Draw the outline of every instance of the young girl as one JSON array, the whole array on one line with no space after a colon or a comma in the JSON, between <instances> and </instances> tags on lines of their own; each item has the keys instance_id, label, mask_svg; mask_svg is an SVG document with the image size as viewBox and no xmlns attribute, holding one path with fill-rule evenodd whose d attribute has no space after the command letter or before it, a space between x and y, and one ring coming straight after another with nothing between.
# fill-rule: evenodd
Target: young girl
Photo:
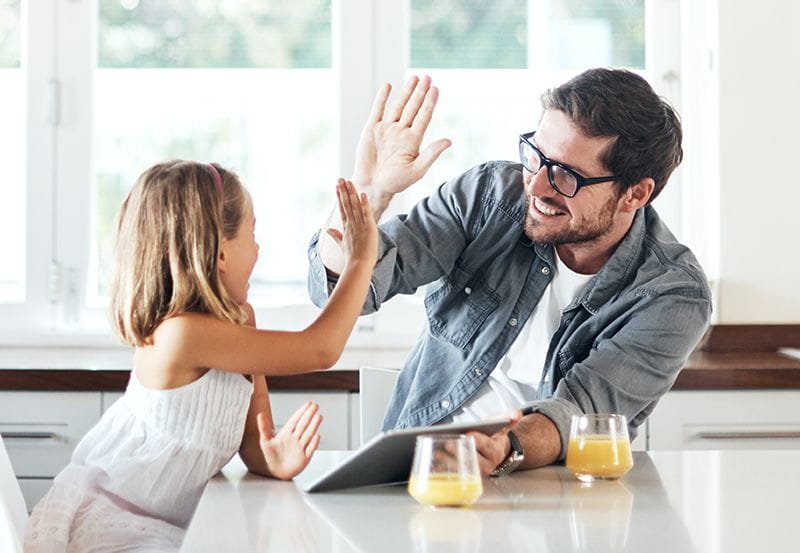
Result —
<instances>
[{"instance_id":1,"label":"young girl","mask_svg":"<svg viewBox=\"0 0 800 553\"><path fill-rule=\"evenodd\" d=\"M247 302L248 282L258 256L252 200L235 174L216 165L175 160L152 167L141 176L122 205L118 226L115 274L111 294L113 324L122 341L135 347L134 368L124 397L113 405L77 446L69 466L57 476L50 491L33 510L27 530L26 551L116 551L131 547L166 551L178 547L207 481L238 451L250 472L288 480L305 468L319 443L317 431L322 419L315 404L306 402L275 435L264 375L285 375L329 368L339 358L363 304L377 253L377 229L365 195L358 196L352 183L340 179L336 188L344 231L328 230L345 251L348 263L327 307L311 325L299 332L257 330L252 309Z\"/></svg>"}]
</instances>

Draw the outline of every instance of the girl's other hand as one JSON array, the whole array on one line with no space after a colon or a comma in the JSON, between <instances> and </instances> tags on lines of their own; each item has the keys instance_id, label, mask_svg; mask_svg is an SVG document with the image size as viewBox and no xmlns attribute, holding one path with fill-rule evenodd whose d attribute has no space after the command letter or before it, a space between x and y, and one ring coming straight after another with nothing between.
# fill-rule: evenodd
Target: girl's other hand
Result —
<instances>
[{"instance_id":1,"label":"girl's other hand","mask_svg":"<svg viewBox=\"0 0 800 553\"><path fill-rule=\"evenodd\" d=\"M353 183L340 178L336 188L338 205L343 225L343 232L333 229L327 229L327 233L339 244L345 254L345 264L354 261L364 261L371 265L376 262L377 256L378 233L372 210L365 193L358 194Z\"/></svg>"},{"instance_id":2,"label":"girl's other hand","mask_svg":"<svg viewBox=\"0 0 800 553\"><path fill-rule=\"evenodd\" d=\"M288 480L300 473L307 466L319 444L320 437L317 431L322 421L322 416L318 412L318 405L312 402L307 402L298 409L276 435L272 435L273 430L269 428L264 414L260 412L257 418L260 437L260 445L270 474L279 479Z\"/></svg>"}]
</instances>

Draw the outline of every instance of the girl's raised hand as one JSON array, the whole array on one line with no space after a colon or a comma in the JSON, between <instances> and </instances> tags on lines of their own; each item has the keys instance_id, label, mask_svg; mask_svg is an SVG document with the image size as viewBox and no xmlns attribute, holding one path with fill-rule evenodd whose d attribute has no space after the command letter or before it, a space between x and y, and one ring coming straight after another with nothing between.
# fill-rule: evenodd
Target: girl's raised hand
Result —
<instances>
[{"instance_id":1,"label":"girl's raised hand","mask_svg":"<svg viewBox=\"0 0 800 553\"><path fill-rule=\"evenodd\" d=\"M318 413L318 405L312 402L307 402L298 409L276 435L272 437L272 429L268 427L264 414L260 412L257 418L260 437L260 445L270 474L279 479L288 480L300 473L307 466L319 444L321 438L317 432L323 416Z\"/></svg>"},{"instance_id":2,"label":"girl's raised hand","mask_svg":"<svg viewBox=\"0 0 800 553\"><path fill-rule=\"evenodd\" d=\"M334 238L343 250L346 264L352 261L364 261L371 265L375 263L377 256L378 233L376 224L366 194L358 194L353 183L340 178L336 188L338 204L343 226L343 232L335 229L327 229L327 233Z\"/></svg>"}]
</instances>

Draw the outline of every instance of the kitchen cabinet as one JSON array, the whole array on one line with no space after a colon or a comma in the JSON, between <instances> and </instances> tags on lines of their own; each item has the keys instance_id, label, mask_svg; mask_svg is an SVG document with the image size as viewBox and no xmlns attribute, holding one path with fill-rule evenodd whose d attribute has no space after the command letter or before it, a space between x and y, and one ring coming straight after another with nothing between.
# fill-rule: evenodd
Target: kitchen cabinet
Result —
<instances>
[{"instance_id":1,"label":"kitchen cabinet","mask_svg":"<svg viewBox=\"0 0 800 553\"><path fill-rule=\"evenodd\" d=\"M800 390L684 390L668 392L661 400L649 419L649 450L710 450L733 449L800 449Z\"/></svg>"},{"instance_id":2,"label":"kitchen cabinet","mask_svg":"<svg viewBox=\"0 0 800 553\"><path fill-rule=\"evenodd\" d=\"M122 392L57 392L35 391L2 391L0 395L0 430L29 511L49 489L55 476L67 465L78 442L99 420L103 413L122 396ZM352 422L357 411L358 394L345 391L321 391L307 392L299 391L271 392L270 396L276 428L280 428L303 402L309 400L317 402L324 417L320 432L322 437L319 449L347 450L358 445L358 428L353 428Z\"/></svg>"},{"instance_id":3,"label":"kitchen cabinet","mask_svg":"<svg viewBox=\"0 0 800 553\"><path fill-rule=\"evenodd\" d=\"M0 431L29 510L33 507L49 488L53 477L67 464L76 445L86 433L99 419L101 411L101 394L97 392L36 392L0 392Z\"/></svg>"}]
</instances>

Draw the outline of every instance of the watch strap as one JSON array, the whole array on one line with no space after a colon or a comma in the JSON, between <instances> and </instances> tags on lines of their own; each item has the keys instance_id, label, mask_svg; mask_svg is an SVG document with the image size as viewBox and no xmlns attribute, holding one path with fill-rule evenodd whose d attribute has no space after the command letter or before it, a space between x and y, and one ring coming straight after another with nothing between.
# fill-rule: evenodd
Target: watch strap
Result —
<instances>
[{"instance_id":1,"label":"watch strap","mask_svg":"<svg viewBox=\"0 0 800 553\"><path fill-rule=\"evenodd\" d=\"M524 451L520 441L511 430L507 434L511 447L509 453L506 457L490 474L490 476L495 477L513 472L524 459Z\"/></svg>"}]
</instances>

